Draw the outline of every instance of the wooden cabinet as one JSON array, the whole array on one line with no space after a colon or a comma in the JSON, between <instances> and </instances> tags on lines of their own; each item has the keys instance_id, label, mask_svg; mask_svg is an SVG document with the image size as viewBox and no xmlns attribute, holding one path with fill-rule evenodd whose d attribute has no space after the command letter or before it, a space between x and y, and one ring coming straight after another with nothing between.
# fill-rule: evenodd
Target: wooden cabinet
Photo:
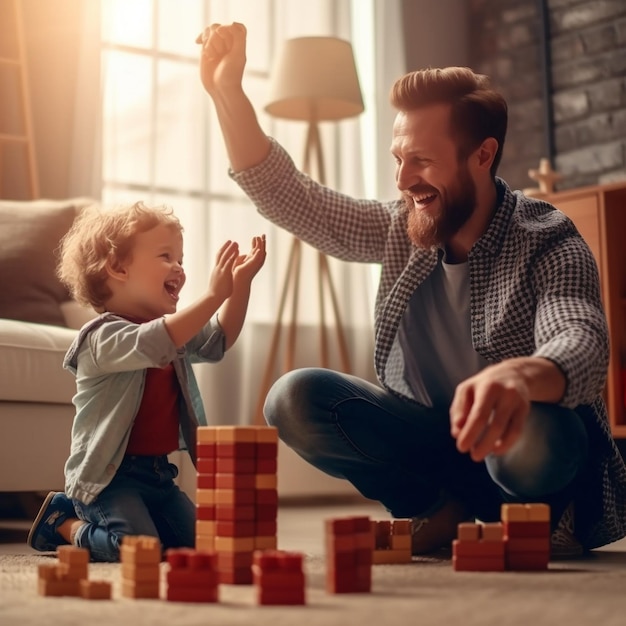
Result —
<instances>
[{"instance_id":1,"label":"wooden cabinet","mask_svg":"<svg viewBox=\"0 0 626 626\"><path fill-rule=\"evenodd\" d=\"M589 245L597 261L601 280L602 296L608 321L611 351L606 391L606 400L613 435L617 438L626 438L626 348L626 182L581 188L541 196L569 216Z\"/></svg>"}]
</instances>

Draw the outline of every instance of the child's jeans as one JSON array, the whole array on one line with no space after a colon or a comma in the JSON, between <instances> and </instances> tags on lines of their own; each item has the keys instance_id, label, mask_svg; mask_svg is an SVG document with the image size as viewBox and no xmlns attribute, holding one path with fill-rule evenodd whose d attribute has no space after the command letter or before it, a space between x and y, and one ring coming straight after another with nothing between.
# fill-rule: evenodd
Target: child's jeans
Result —
<instances>
[{"instance_id":1,"label":"child's jeans","mask_svg":"<svg viewBox=\"0 0 626 626\"><path fill-rule=\"evenodd\" d=\"M114 562L119 561L119 549L124 537L128 535L147 535L159 538L163 549L178 547L193 547L195 543L195 506L186 494L172 480L178 475L178 468L169 462L167 456L126 456L112 481L91 504L87 505L73 499L73 503L78 517L87 522L77 532L75 542L76 546L88 549L92 560Z\"/></svg>"},{"instance_id":2,"label":"child's jeans","mask_svg":"<svg viewBox=\"0 0 626 626\"><path fill-rule=\"evenodd\" d=\"M274 384L267 397L264 409L267 422L278 428L280 438L303 458L327 474L348 480L367 498L381 502L395 518L427 516L441 506L443 494L462 500L476 517L484 521L500 520L500 510L502 502L545 502L551 506L553 526L558 522L561 514L571 499L575 478L586 461L588 442L582 419L573 411L556 405L533 403L521 437L511 450L501 456L490 455L484 462L473 462L469 455L459 453L451 435L448 411L432 409L397 397L383 389L359 378L325 369L307 368L288 372Z\"/></svg>"}]
</instances>

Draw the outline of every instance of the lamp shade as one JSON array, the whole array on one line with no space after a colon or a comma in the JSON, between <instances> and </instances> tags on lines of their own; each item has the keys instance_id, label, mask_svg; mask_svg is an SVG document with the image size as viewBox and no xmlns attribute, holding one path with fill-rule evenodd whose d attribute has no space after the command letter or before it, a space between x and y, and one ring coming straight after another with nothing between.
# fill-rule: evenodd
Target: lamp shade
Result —
<instances>
[{"instance_id":1,"label":"lamp shade","mask_svg":"<svg viewBox=\"0 0 626 626\"><path fill-rule=\"evenodd\" d=\"M270 97L265 109L270 115L281 118L312 121L338 120L358 115L364 110L364 106L351 44L347 41L334 37L315 36L289 39L285 41L276 59L270 79Z\"/></svg>"}]
</instances>

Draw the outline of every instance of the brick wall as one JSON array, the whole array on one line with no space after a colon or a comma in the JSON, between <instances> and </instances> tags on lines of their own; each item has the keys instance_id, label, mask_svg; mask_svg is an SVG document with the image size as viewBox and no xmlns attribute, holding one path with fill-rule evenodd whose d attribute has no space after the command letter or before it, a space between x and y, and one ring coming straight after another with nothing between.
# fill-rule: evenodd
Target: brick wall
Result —
<instances>
[{"instance_id":1,"label":"brick wall","mask_svg":"<svg viewBox=\"0 0 626 626\"><path fill-rule=\"evenodd\" d=\"M626 0L510 0L469 0L469 64L476 70L490 75L509 102L509 131L500 173L515 188L534 186L527 174L529 168L537 167L540 157L551 156L556 167L565 177L557 188L562 189L626 179ZM547 30L542 27L544 14L547 18ZM547 72L543 71L544 60L548 62ZM551 98L544 99L547 88Z\"/></svg>"}]
</instances>

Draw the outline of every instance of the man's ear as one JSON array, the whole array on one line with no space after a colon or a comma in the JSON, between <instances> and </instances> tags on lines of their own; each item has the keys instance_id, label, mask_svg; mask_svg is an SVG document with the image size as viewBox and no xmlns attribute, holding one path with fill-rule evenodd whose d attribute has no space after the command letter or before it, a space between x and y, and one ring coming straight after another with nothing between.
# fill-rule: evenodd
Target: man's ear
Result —
<instances>
[{"instance_id":1,"label":"man's ear","mask_svg":"<svg viewBox=\"0 0 626 626\"><path fill-rule=\"evenodd\" d=\"M477 151L478 163L479 168L489 170L495 158L498 148L498 143L496 139L492 137L488 137L481 144Z\"/></svg>"}]
</instances>

